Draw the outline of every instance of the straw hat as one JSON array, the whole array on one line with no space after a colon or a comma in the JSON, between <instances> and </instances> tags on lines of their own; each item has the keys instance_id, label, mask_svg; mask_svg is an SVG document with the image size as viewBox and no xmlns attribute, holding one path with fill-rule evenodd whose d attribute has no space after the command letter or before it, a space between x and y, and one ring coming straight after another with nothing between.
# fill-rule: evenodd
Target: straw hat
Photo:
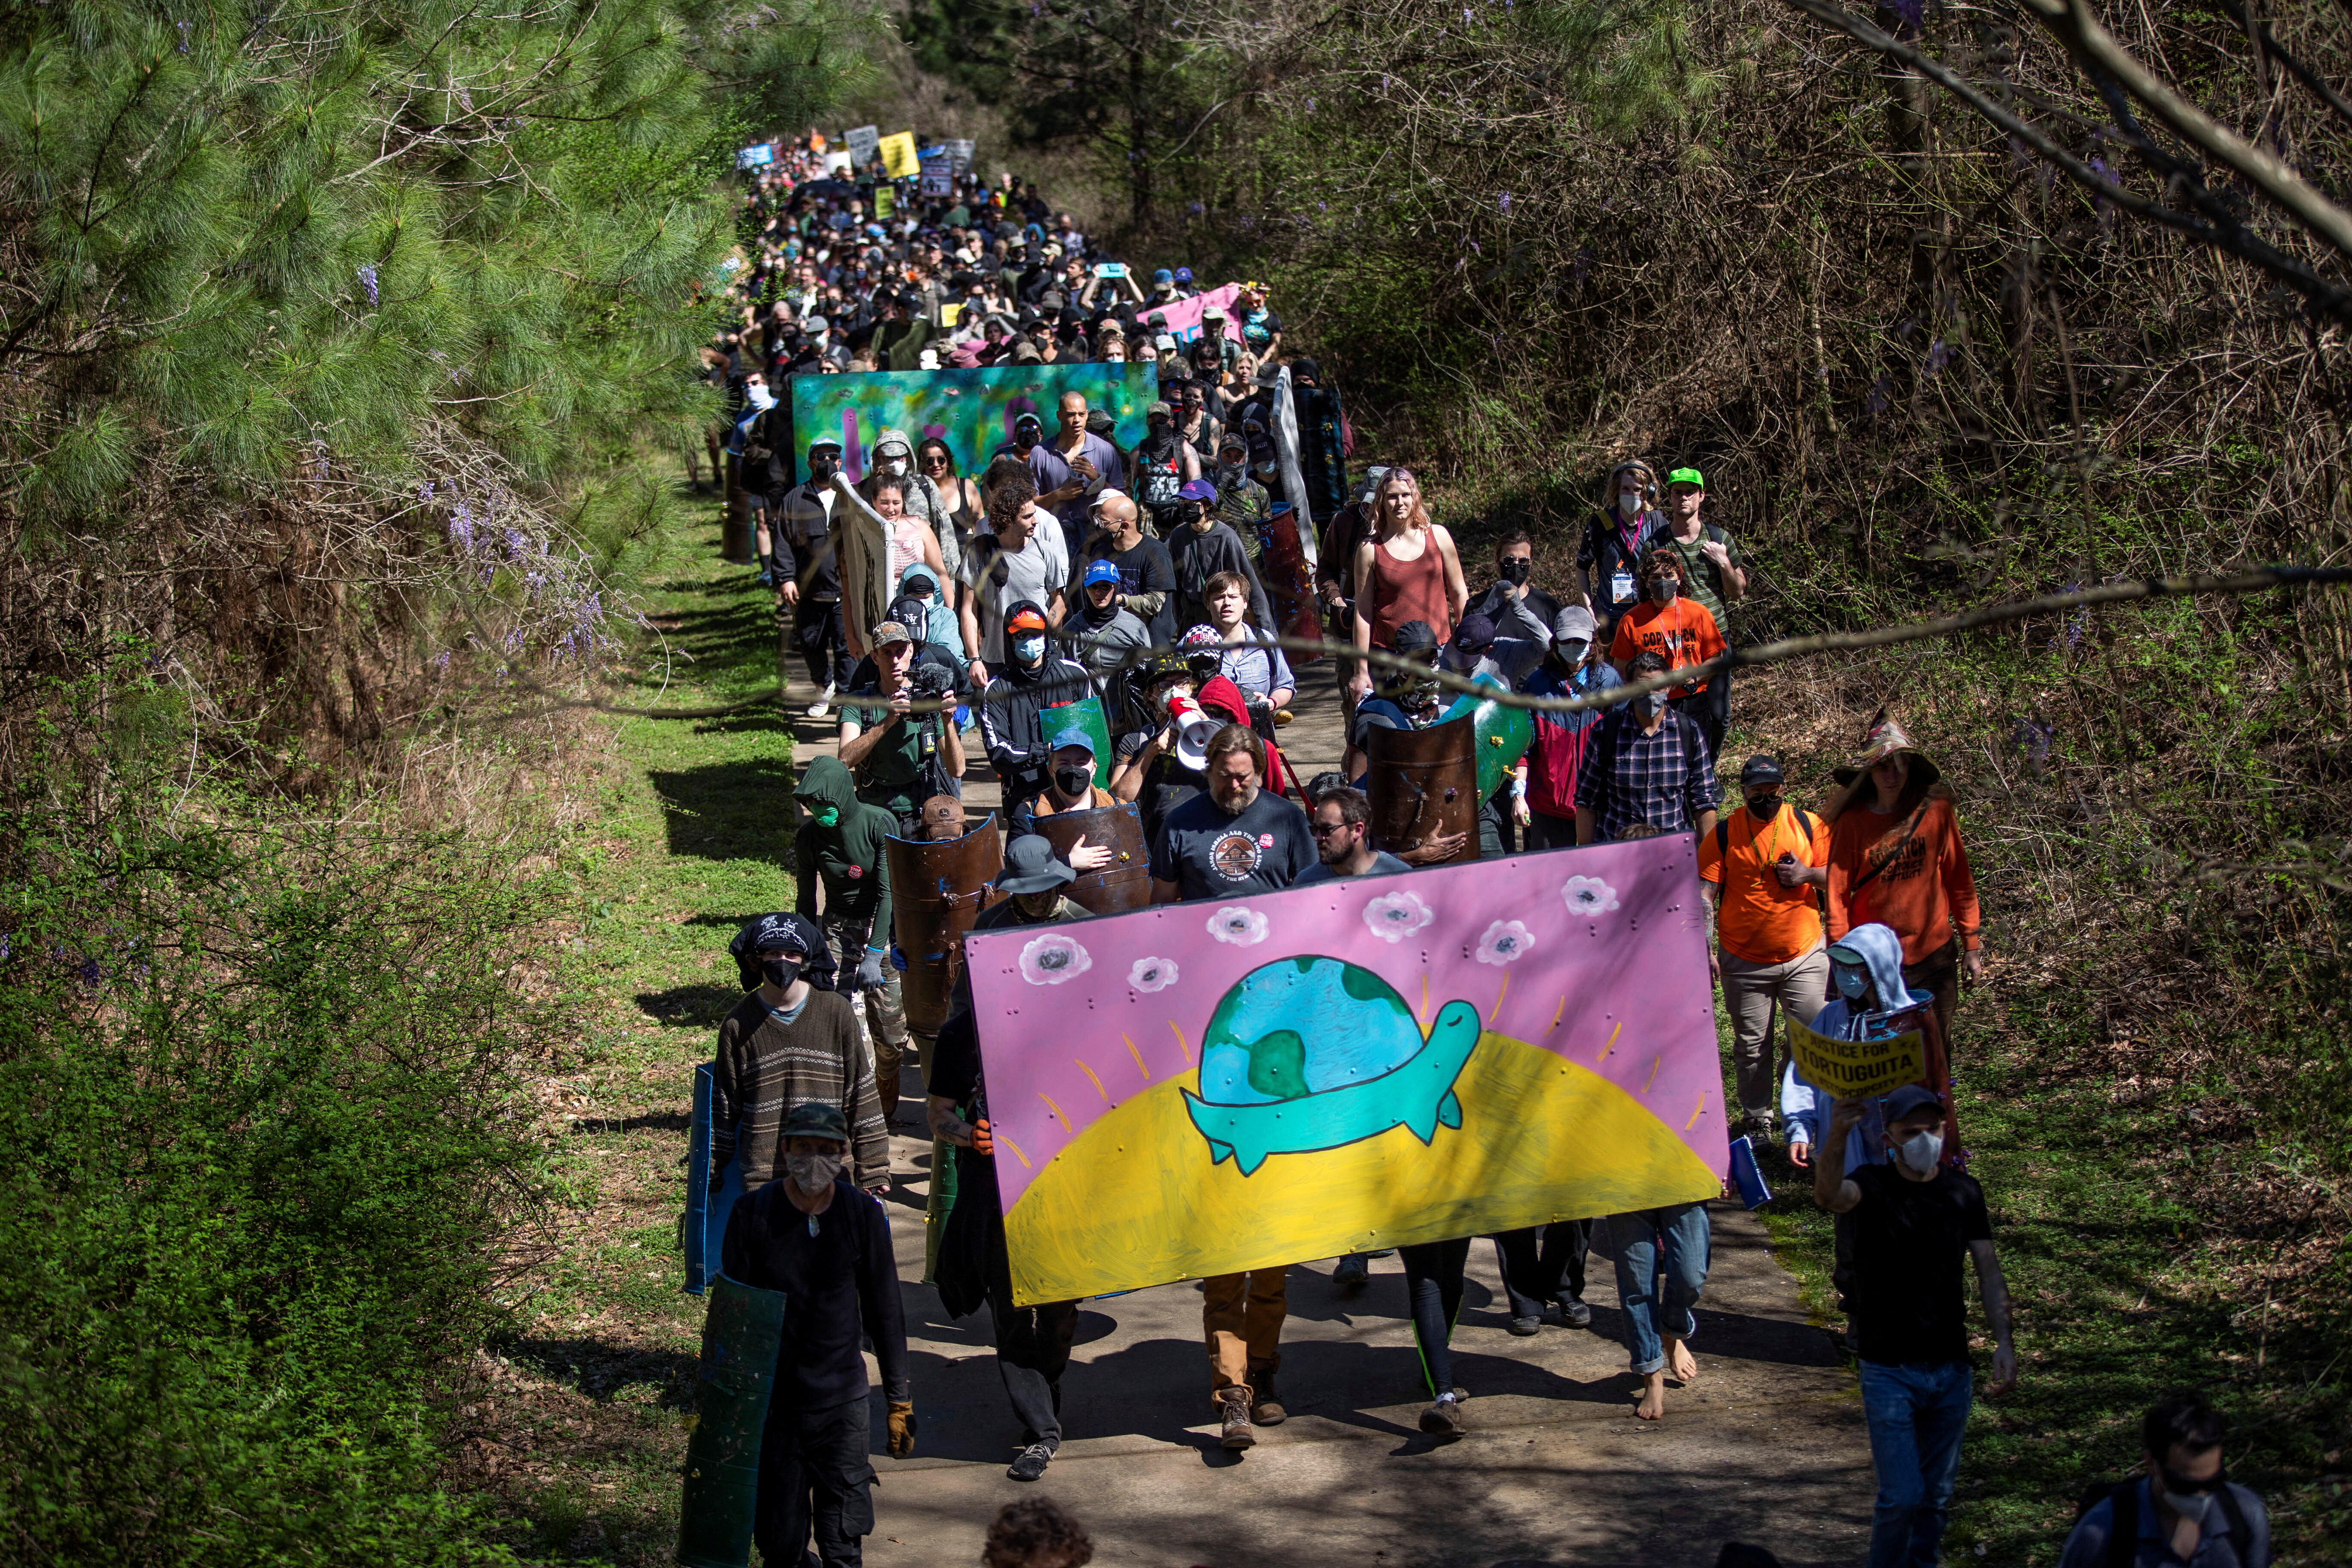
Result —
<instances>
[{"instance_id":1,"label":"straw hat","mask_svg":"<svg viewBox=\"0 0 2352 1568\"><path fill-rule=\"evenodd\" d=\"M1840 785L1851 783L1882 761L1899 754L1912 759L1906 788L1931 786L1940 779L1940 770L1917 747L1904 729L1882 707L1867 725L1859 748L1846 765L1832 769L1832 777Z\"/></svg>"}]
</instances>

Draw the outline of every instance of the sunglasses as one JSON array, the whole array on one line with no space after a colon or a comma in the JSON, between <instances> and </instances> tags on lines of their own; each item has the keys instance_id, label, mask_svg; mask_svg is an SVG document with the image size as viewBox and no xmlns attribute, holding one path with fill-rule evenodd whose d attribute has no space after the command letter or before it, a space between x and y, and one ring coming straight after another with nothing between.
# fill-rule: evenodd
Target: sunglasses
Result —
<instances>
[{"instance_id":1,"label":"sunglasses","mask_svg":"<svg viewBox=\"0 0 2352 1568\"><path fill-rule=\"evenodd\" d=\"M920 459L921 465L926 468L944 468L949 466L950 459L947 454L935 452L924 455Z\"/></svg>"},{"instance_id":2,"label":"sunglasses","mask_svg":"<svg viewBox=\"0 0 2352 1568\"><path fill-rule=\"evenodd\" d=\"M1336 825L1327 824L1318 821L1310 824L1310 831L1313 837L1318 839L1326 838L1339 832L1345 831L1357 825L1343 822Z\"/></svg>"}]
</instances>

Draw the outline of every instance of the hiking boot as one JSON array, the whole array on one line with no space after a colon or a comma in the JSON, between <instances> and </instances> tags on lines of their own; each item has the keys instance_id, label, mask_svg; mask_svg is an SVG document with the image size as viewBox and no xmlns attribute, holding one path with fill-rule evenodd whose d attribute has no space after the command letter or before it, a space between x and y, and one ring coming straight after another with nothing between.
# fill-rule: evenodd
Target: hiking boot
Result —
<instances>
[{"instance_id":1,"label":"hiking boot","mask_svg":"<svg viewBox=\"0 0 2352 1568\"><path fill-rule=\"evenodd\" d=\"M1541 1321L1540 1316L1536 1315L1514 1316L1509 1321L1507 1331L1517 1337L1534 1337L1538 1331Z\"/></svg>"},{"instance_id":2,"label":"hiking boot","mask_svg":"<svg viewBox=\"0 0 2352 1568\"><path fill-rule=\"evenodd\" d=\"M1252 1402L1248 1413L1255 1425L1270 1426L1286 1420L1286 1410L1279 1402L1275 1384L1276 1363L1257 1363L1251 1365Z\"/></svg>"},{"instance_id":3,"label":"hiking boot","mask_svg":"<svg viewBox=\"0 0 2352 1568\"><path fill-rule=\"evenodd\" d=\"M1363 1255L1351 1254L1341 1258L1331 1277L1335 1288L1349 1291L1361 1290L1368 1283L1370 1275Z\"/></svg>"},{"instance_id":4,"label":"hiking boot","mask_svg":"<svg viewBox=\"0 0 2352 1568\"><path fill-rule=\"evenodd\" d=\"M1033 1482L1040 1479L1047 1468L1055 1450L1054 1446L1043 1441L1029 1444L1013 1461L1007 1471L1008 1478L1020 1481Z\"/></svg>"},{"instance_id":5,"label":"hiking boot","mask_svg":"<svg viewBox=\"0 0 2352 1568\"><path fill-rule=\"evenodd\" d=\"M1572 1328L1589 1327L1592 1319L1591 1309L1579 1298L1570 1297L1559 1300L1557 1303L1564 1325Z\"/></svg>"},{"instance_id":6,"label":"hiking boot","mask_svg":"<svg viewBox=\"0 0 2352 1568\"><path fill-rule=\"evenodd\" d=\"M1459 1406L1458 1391L1450 1391L1439 1396L1421 1415L1418 1424L1421 1431L1433 1436L1453 1436L1461 1435L1465 1428Z\"/></svg>"},{"instance_id":7,"label":"hiking boot","mask_svg":"<svg viewBox=\"0 0 2352 1568\"><path fill-rule=\"evenodd\" d=\"M1254 1446L1255 1439L1245 1394L1236 1390L1221 1396L1220 1402L1222 1423L1221 1447L1230 1450L1244 1449Z\"/></svg>"}]
</instances>

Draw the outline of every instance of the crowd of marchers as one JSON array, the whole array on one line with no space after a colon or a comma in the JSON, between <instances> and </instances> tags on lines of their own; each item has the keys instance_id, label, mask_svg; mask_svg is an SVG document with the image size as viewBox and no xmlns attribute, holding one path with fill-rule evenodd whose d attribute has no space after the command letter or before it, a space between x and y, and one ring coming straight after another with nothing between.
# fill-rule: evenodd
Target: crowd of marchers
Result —
<instances>
[{"instance_id":1,"label":"crowd of marchers","mask_svg":"<svg viewBox=\"0 0 2352 1568\"><path fill-rule=\"evenodd\" d=\"M1877 1479L1871 1568L1936 1563L1977 1383L1966 1276L1975 1270L1996 1394L2019 1376L1992 1227L1953 1103L1956 1001L1983 968L1982 918L1952 789L1893 713L1874 715L1823 798L1793 801L1780 759L1722 760L1731 713L1727 671L1570 713L1538 710L1532 743L1461 836L1384 846L1372 829L1372 732L1442 722L1444 672L1538 697L1581 697L1704 662L1727 647L1754 568L1738 539L1706 516L1706 478L1694 462L1622 462L1557 560L1513 531L1469 562L1403 466L1351 468L1356 443L1337 389L1286 338L1265 286L1246 281L1182 343L1160 314L1197 292L1189 268L1127 266L1009 176L925 196L914 182L835 179L807 141L781 153L744 200L745 253L705 366L730 403L707 449L809 678L812 718L838 717L839 756L811 759L796 784L795 908L754 919L733 940L746 994L719 1031L713 1170L740 1161L746 1194L726 1227L726 1272L797 1302L761 1464L760 1543L770 1560L854 1564L872 1522L862 1339L880 1359L893 1455L916 1443L903 1316L882 1206L903 1078L919 1072L936 1190L950 1165L955 1191L934 1270L950 1314L987 1313L1013 1422L1013 1478L1038 1479L1057 1453L1078 1302L1015 1305L995 1184L984 1057L967 975L936 1034L912 1032L901 1002L887 840L961 840L962 781L982 757L1003 788L1005 849L977 930L1088 919L1066 890L1111 855L1083 838L1058 854L1038 826L1056 815L1131 805L1140 819L1152 901L1232 900L1332 878L1410 875L1425 865L1687 833L1710 913L1709 966L1731 1025L1730 1102L1751 1145L1780 1142L1835 1219L1835 1287L1859 1374ZM1076 393L966 475L943 440L885 431L852 487L837 440L792 429L790 378L845 372L1125 360L1156 362L1160 392L1136 446ZM1638 1418L1660 1419L1669 1388L1698 1375L1692 1342L1710 1258L1706 1204L1558 1221L1492 1237L1517 1336L1589 1326L1584 1269L1596 1231L1606 1231ZM2147 1413L2146 1476L2088 1502L2061 1562L2260 1568L2269 1558L2262 1503L2222 1474L2220 1417L2188 1396ZM1286 1415L1277 1386L1289 1268L1203 1281L1204 1395L1225 1447L1245 1449ZM1398 1248L1428 1398L1422 1429L1450 1437L1470 1424L1450 1349L1474 1238L1466 1237ZM1838 1040L1921 1037L1924 1077L1871 1100L1832 1100L1776 1047L1776 1017ZM1339 683L1348 742L1340 768L1302 778L1279 744L1304 671ZM991 1562L1085 1563L1085 1531L1048 1508L999 1521L1039 1554L991 1545ZM855 506L887 542L887 594L871 594L835 547ZM1300 607L1345 654L1294 668L1279 606ZM1101 702L1106 739L1046 726L1047 710L1087 694ZM1372 1255L1333 1265L1341 1290L1363 1288ZM1302 535L1316 543L1311 580L1287 565ZM1276 433L1286 413L1300 437L1286 466Z\"/></svg>"}]
</instances>

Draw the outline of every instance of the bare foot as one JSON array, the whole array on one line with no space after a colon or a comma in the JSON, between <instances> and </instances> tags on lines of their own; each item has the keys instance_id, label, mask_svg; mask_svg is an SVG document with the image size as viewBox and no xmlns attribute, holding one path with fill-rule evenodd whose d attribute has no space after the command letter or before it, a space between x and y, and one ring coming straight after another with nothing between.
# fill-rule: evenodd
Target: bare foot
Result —
<instances>
[{"instance_id":1,"label":"bare foot","mask_svg":"<svg viewBox=\"0 0 2352 1568\"><path fill-rule=\"evenodd\" d=\"M1666 1374L1678 1384L1686 1385L1696 1381L1698 1374L1698 1366L1685 1342L1678 1339L1670 1339L1664 1342L1668 1362Z\"/></svg>"},{"instance_id":2,"label":"bare foot","mask_svg":"<svg viewBox=\"0 0 2352 1568\"><path fill-rule=\"evenodd\" d=\"M1664 1414L1664 1376L1663 1373L1653 1373L1643 1375L1643 1392L1634 1412L1638 1418L1650 1421L1661 1420Z\"/></svg>"}]
</instances>

